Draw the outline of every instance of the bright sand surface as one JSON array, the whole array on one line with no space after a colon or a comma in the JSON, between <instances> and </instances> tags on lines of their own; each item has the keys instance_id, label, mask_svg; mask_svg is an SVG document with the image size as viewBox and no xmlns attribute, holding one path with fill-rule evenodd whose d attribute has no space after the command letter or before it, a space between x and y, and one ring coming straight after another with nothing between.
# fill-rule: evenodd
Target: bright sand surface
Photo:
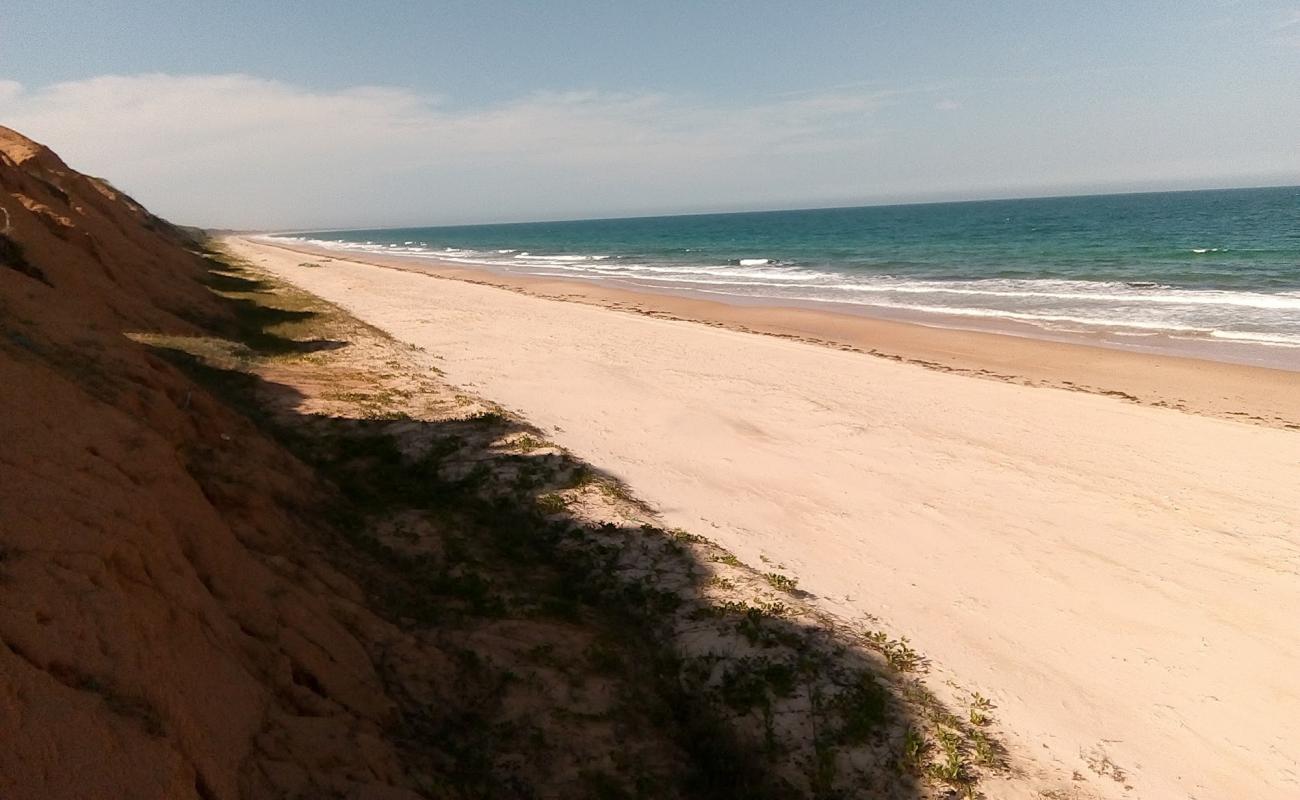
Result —
<instances>
[{"instance_id":1,"label":"bright sand surface","mask_svg":"<svg viewBox=\"0 0 1300 800\"><path fill-rule=\"evenodd\" d=\"M860 330L824 314L824 336L893 354L939 351L940 369L794 340L572 302L340 259L309 269L302 253L232 238L231 249L393 335L439 355L448 378L519 413L580 456L622 478L673 525L708 535L749 563L780 565L845 619L874 614L891 633L905 635L934 663L930 681L939 692L949 681L992 698L999 726L1032 778L1079 775L1074 796L1162 798L1297 798L1300 786L1300 433L1280 427L1300 421L1300 374L866 321ZM809 320L757 309L726 323L808 337ZM1194 414L1061 387L1068 373L1081 385L1202 411ZM597 290L549 281L528 290L575 294ZM641 298L640 310L673 306L674 298ZM1015 380L969 377L983 368ZM484 279L482 272L449 268L447 274ZM701 309L681 305L672 313L692 317ZM1221 418L1236 413L1268 425Z\"/></svg>"}]
</instances>

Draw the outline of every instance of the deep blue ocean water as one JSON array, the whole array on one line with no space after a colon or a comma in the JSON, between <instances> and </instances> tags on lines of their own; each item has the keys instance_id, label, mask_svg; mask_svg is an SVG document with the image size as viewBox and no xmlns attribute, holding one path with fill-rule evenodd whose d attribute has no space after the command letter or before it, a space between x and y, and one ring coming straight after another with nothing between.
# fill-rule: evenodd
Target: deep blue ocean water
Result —
<instances>
[{"instance_id":1,"label":"deep blue ocean water","mask_svg":"<svg viewBox=\"0 0 1300 800\"><path fill-rule=\"evenodd\" d=\"M1012 320L1059 332L1214 340L1274 348L1300 348L1300 187L1116 195L470 226L337 231L287 235L330 247L484 265L509 272L577 278L756 302L850 304L861 309L933 315L952 320Z\"/></svg>"}]
</instances>

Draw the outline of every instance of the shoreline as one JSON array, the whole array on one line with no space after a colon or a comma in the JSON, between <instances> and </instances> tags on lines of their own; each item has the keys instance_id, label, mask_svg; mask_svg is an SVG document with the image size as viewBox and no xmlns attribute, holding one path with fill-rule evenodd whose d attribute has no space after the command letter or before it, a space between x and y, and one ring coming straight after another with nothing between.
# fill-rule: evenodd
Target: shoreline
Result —
<instances>
[{"instance_id":1,"label":"shoreline","mask_svg":"<svg viewBox=\"0 0 1300 800\"><path fill-rule=\"evenodd\" d=\"M1195 331L1175 324L1168 328L1152 327L1147 323L1089 321L1083 329L1053 326L1049 320L1070 318L1019 314L1012 310L973 309L968 314L960 309L868 302L822 297L799 297L709 289L670 279L660 280L644 276L558 270L542 256L542 262L491 262L426 250L374 249L323 240L279 237L291 234L255 234L266 243L284 242L291 248L301 247L347 258L374 258L429 266L434 269L461 268L484 271L506 279L553 280L625 290L635 293L715 301L726 305L771 308L796 308L966 332L979 332L1157 355L1180 357L1283 370L1300 374L1300 346L1276 340L1243 338L1229 331L1200 331L1201 335L1186 335L1178 330ZM564 255L553 257L562 261L585 257ZM742 268L751 263L743 258L737 262ZM590 256L599 261L609 256ZM514 258L530 255L520 252Z\"/></svg>"},{"instance_id":2,"label":"shoreline","mask_svg":"<svg viewBox=\"0 0 1300 800\"><path fill-rule=\"evenodd\" d=\"M582 303L651 317L684 321L800 341L926 367L938 371L1040 387L1050 387L1114 397L1136 403L1291 430L1300 431L1300 374L1286 369L1072 341L1062 341L992 329L939 327L912 320L892 319L820 308L725 302L640 288L632 289L577 279L514 275L481 267L409 256L343 253L323 247L234 235L234 240L313 257L380 267L511 290L540 298Z\"/></svg>"}]
</instances>

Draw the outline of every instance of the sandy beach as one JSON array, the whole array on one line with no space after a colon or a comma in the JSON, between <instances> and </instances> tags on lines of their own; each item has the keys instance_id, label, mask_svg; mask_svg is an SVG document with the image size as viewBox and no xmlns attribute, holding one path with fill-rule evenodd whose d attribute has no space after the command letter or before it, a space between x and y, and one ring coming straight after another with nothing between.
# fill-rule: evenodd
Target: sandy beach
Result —
<instances>
[{"instance_id":1,"label":"sandy beach","mask_svg":"<svg viewBox=\"0 0 1300 800\"><path fill-rule=\"evenodd\" d=\"M1300 796L1300 646L1293 634L1300 599L1300 411L1300 374L786 309L756 309L552 281L529 281L455 267L438 268L444 278L229 238L231 250L434 356L448 379L521 414L584 459L621 477L672 524L707 535L751 564L779 566L846 620L874 615L931 659L935 691L951 683L991 698L1009 742L1027 768L1056 776L1078 774L1079 797L1278 798Z\"/></svg>"},{"instance_id":2,"label":"sandy beach","mask_svg":"<svg viewBox=\"0 0 1300 800\"><path fill-rule=\"evenodd\" d=\"M742 305L677 294L629 289L608 283L522 275L398 255L344 253L307 244L260 239L257 244L328 259L337 258L514 290L538 297L578 302L674 320L685 320L851 350L963 375L1100 394L1152 405L1300 431L1300 370L1288 370L1194 357L1194 347L1175 355L1096 345L1083 336L1064 341L1043 338L1041 329L1011 322L993 323L990 330L955 329L944 326L905 322L866 315L778 305Z\"/></svg>"},{"instance_id":3,"label":"sandy beach","mask_svg":"<svg viewBox=\"0 0 1300 800\"><path fill-rule=\"evenodd\" d=\"M843 3L510 3L224 4L220 12L106 0L66 14L50 3L7 3L0 20L0 800L285 800L1300 800L1300 186L1299 1L1105 4Z\"/></svg>"}]
</instances>

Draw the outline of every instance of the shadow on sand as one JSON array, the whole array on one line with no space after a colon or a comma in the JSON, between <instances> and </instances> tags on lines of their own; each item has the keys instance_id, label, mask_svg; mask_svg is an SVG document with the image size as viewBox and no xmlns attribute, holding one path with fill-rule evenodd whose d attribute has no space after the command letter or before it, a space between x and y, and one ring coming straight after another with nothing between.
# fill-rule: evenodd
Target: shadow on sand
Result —
<instances>
[{"instance_id":1,"label":"shadow on sand","mask_svg":"<svg viewBox=\"0 0 1300 800\"><path fill-rule=\"evenodd\" d=\"M701 536L662 528L616 479L546 443L542 433L521 420L490 410L461 418L423 419L398 411L378 417L303 412L310 399L285 382L268 381L252 371L222 368L176 348L159 350L222 401L245 415L323 477L330 499L324 507L294 511L323 553L364 588L373 611L445 656L413 675L411 664L387 663L382 647L373 656L400 714L392 732L417 789L428 797L666 797L742 798L975 796L978 774L1002 757L973 714L969 722L946 711L915 676L923 660L903 644L827 617L795 585L752 570ZM232 320L215 331L267 356L288 356L282 375L300 354L344 349L349 343L332 339L294 340L273 332L280 323L307 321L319 312L277 309L268 282L215 272L213 287L255 296L230 300ZM560 765L576 765L578 778L559 780ZM204 453L192 453L192 473L202 476Z\"/></svg>"}]
</instances>

